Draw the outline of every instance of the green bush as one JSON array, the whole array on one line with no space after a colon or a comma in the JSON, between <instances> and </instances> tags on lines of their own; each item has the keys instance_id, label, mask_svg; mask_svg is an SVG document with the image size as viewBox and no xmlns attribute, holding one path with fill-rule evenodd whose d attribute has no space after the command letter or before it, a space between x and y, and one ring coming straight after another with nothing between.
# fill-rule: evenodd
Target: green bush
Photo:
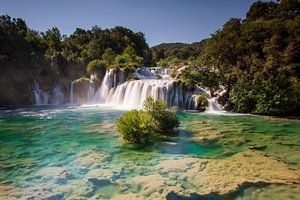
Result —
<instances>
[{"instance_id":1,"label":"green bush","mask_svg":"<svg viewBox=\"0 0 300 200\"><path fill-rule=\"evenodd\" d=\"M88 63L87 68L87 70L88 74L92 74L97 71L105 71L107 67L106 64L107 63L103 60L92 60L92 61Z\"/></svg>"},{"instance_id":2,"label":"green bush","mask_svg":"<svg viewBox=\"0 0 300 200\"><path fill-rule=\"evenodd\" d=\"M208 101L206 97L204 96L206 95L200 94L196 96L197 108L197 110L204 111L205 111L205 110L208 105Z\"/></svg>"},{"instance_id":3,"label":"green bush","mask_svg":"<svg viewBox=\"0 0 300 200\"><path fill-rule=\"evenodd\" d=\"M155 101L152 97L148 97L145 101L143 105L143 109L153 117L159 124L158 128L159 128L158 132L166 132L164 131L170 132L174 129L172 128L178 127L179 123L179 122L176 115L176 110L168 110L168 108L166 102L162 100L157 100Z\"/></svg>"},{"instance_id":4,"label":"green bush","mask_svg":"<svg viewBox=\"0 0 300 200\"><path fill-rule=\"evenodd\" d=\"M139 110L139 111L134 109L134 110L124 113L119 119L118 118L116 123L117 125L117 129L119 133L123 138L126 141L130 143L141 144L148 143L151 138L156 131L158 127L158 122L148 113L144 111Z\"/></svg>"},{"instance_id":5,"label":"green bush","mask_svg":"<svg viewBox=\"0 0 300 200\"><path fill-rule=\"evenodd\" d=\"M124 113L116 122L117 126L117 130L124 140L130 143L143 144L148 142L155 137L155 133L162 132L170 132L180 124L177 118L175 110L169 111L165 102L161 100L154 101L150 96L144 103L144 110L134 110Z\"/></svg>"}]
</instances>

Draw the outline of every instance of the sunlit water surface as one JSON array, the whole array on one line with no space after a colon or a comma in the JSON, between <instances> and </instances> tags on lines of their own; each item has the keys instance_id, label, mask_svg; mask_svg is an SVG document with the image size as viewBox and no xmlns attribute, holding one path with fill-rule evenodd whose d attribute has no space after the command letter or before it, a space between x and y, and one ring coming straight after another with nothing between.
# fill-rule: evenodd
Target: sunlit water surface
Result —
<instances>
[{"instance_id":1,"label":"sunlit water surface","mask_svg":"<svg viewBox=\"0 0 300 200\"><path fill-rule=\"evenodd\" d=\"M139 147L126 144L120 138L115 129L115 121L124 111L117 110L109 107L31 107L11 110L0 110L0 198L11 198L38 199L42 198L55 199L72 199L76 197L102 199L110 199L119 194L140 193L139 188L124 186L132 177L159 174L164 177L166 174L158 172L156 167L161 161L172 158L191 157L222 159L243 151L252 147L265 152L277 158L294 167L300 167L300 121L257 116L221 115L182 112L178 114L181 123L176 136L171 136L164 141L145 146ZM247 188L229 198L246 199L258 198L263 199L272 198L273 193L280 193L285 199L292 192L291 199L300 194L299 187L273 186L268 186L263 188L253 187ZM225 139L207 142L191 140L193 133L204 131L217 131L225 135ZM125 183L120 187L120 182Z\"/></svg>"}]
</instances>

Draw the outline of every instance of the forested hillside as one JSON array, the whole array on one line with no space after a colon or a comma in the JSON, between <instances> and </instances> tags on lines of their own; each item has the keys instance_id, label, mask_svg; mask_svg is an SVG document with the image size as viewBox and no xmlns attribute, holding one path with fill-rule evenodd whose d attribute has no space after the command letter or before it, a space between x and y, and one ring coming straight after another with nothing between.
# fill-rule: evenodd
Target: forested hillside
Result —
<instances>
[{"instance_id":1,"label":"forested hillside","mask_svg":"<svg viewBox=\"0 0 300 200\"><path fill-rule=\"evenodd\" d=\"M239 112L274 115L299 115L300 109L300 2L296 0L283 0L278 3L270 2L257 2L253 4L247 13L247 17L243 20L234 18L231 19L223 25L222 29L216 31L206 43L197 68L193 68L181 75L181 79L188 84L192 85L196 84L213 88L221 85L225 86L228 92L227 109L233 109Z\"/></svg>"},{"instance_id":2,"label":"forested hillside","mask_svg":"<svg viewBox=\"0 0 300 200\"><path fill-rule=\"evenodd\" d=\"M206 40L203 40L199 42L195 42L191 44L181 43L163 43L159 45L152 47L151 48L152 56L153 60L157 65L165 67L168 66L174 66L193 65L194 61L198 59L202 52L204 47L204 44Z\"/></svg>"},{"instance_id":3,"label":"forested hillside","mask_svg":"<svg viewBox=\"0 0 300 200\"><path fill-rule=\"evenodd\" d=\"M54 27L42 33L30 29L22 19L16 19L6 15L0 17L0 105L17 105L32 104L33 100L32 89L35 80L40 83L43 90L48 90L59 83L65 86L67 91L71 81L87 74L86 66L90 63L88 72L92 72L96 67L107 67L117 65L126 68L130 68L144 64L147 65L151 64L151 56L148 45L145 40L144 34L140 32L136 33L126 28L118 26L111 29L105 29L95 26L90 30L86 30L78 28L69 36L62 35L58 28Z\"/></svg>"}]
</instances>

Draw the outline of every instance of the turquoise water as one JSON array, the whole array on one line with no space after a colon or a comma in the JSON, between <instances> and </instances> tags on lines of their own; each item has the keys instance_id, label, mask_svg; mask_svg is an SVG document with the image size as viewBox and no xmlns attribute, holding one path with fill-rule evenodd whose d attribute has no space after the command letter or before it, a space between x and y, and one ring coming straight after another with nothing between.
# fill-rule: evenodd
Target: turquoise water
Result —
<instances>
[{"instance_id":1,"label":"turquoise water","mask_svg":"<svg viewBox=\"0 0 300 200\"><path fill-rule=\"evenodd\" d=\"M46 198L55 199L71 199L75 196L83 198L109 199L118 194L129 193L140 193L139 188L124 186L131 177L144 176L158 173L156 167L162 160L185 157L210 158L222 159L250 148L255 148L273 155L294 166L298 166L300 158L299 136L300 124L299 120L291 120L252 116L224 116L189 113L178 113L181 123L176 135L163 141L146 146L136 146L125 144L116 133L114 121L124 112L110 108L96 107L33 107L21 109L0 111L0 197L32 199ZM194 133L205 130L222 133L225 137L221 139L209 141L199 141L193 137Z\"/></svg>"}]
</instances>

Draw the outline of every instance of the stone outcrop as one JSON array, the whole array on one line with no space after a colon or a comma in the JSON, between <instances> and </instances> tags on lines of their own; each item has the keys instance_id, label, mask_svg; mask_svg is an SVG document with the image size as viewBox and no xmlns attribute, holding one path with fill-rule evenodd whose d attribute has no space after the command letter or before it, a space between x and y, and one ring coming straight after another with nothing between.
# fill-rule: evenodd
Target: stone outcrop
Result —
<instances>
[{"instance_id":1,"label":"stone outcrop","mask_svg":"<svg viewBox=\"0 0 300 200\"><path fill-rule=\"evenodd\" d=\"M187 158L168 160L164 161L158 165L158 170L165 173L168 173L168 177L175 177L176 180L180 182L185 182L197 188L192 192L200 195L207 195L212 193L216 193L219 195L225 195L234 192L239 188L246 184L250 184L254 185L259 184L300 184L300 176L299 171L292 169L283 162L276 160L261 152L248 150L248 151L240 153L226 159L209 159Z\"/></svg>"}]
</instances>

